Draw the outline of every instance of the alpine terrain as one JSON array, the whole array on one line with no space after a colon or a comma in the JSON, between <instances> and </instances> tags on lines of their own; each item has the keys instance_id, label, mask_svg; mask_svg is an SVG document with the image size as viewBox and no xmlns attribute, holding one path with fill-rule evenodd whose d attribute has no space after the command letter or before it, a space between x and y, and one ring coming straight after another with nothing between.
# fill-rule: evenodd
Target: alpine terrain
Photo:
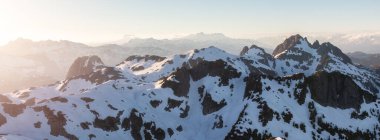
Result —
<instances>
[{"instance_id":1,"label":"alpine terrain","mask_svg":"<svg viewBox=\"0 0 380 140\"><path fill-rule=\"evenodd\" d=\"M65 40L57 41L48 40L42 41L34 41L20 38L0 47L0 62L3 66L0 70L0 93L9 92L30 87L36 87L51 84L64 78L70 66L78 57L90 55L95 55L102 59L105 65L109 65L113 66L119 63L129 56L134 55L150 55L169 56L175 54L186 52L190 50L207 47L211 45L215 45L225 50L234 54L238 54L241 48L238 46L244 46L252 44L264 45L256 41L248 39L237 39L225 36L224 34L218 33L212 34L199 33L193 34L184 37L171 39L138 38L134 38L127 41L117 42L112 42L98 46L91 46L80 43L73 42Z\"/></svg>"},{"instance_id":2,"label":"alpine terrain","mask_svg":"<svg viewBox=\"0 0 380 140\"><path fill-rule=\"evenodd\" d=\"M94 139L159 139L196 139L200 140L239 139L287 139L291 140L304 139L380 139L380 100L378 99L380 91L380 75L372 69L356 65L338 48L330 43L309 42L306 38L299 35L293 35L277 46L271 55L256 45L244 47L239 55L228 53L213 46L167 57L151 55L132 55L113 67L106 66L98 56L87 56L78 58L70 68L65 79L49 86L30 88L0 95L0 134L3 139Z\"/></svg>"}]
</instances>

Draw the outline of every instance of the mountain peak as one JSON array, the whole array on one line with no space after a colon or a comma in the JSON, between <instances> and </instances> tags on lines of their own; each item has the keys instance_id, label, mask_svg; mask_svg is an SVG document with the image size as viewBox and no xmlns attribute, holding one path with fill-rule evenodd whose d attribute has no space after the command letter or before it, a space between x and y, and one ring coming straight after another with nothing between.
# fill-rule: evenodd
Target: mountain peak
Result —
<instances>
[{"instance_id":1,"label":"mountain peak","mask_svg":"<svg viewBox=\"0 0 380 140\"><path fill-rule=\"evenodd\" d=\"M325 55L325 56L329 54L330 53L335 56L341 59L342 62L352 64L352 60L337 47L332 44L329 42L325 42L323 43L319 46L314 46L313 44L313 46L318 48L318 52L323 56Z\"/></svg>"},{"instance_id":2,"label":"mountain peak","mask_svg":"<svg viewBox=\"0 0 380 140\"><path fill-rule=\"evenodd\" d=\"M307 42L307 39L298 34L294 35L293 35L288 38L282 43L276 47L272 54L274 56L275 56L280 53L290 48L291 48L300 43L301 40L306 40Z\"/></svg>"},{"instance_id":3,"label":"mountain peak","mask_svg":"<svg viewBox=\"0 0 380 140\"><path fill-rule=\"evenodd\" d=\"M245 46L240 53L240 56L242 56L246 54L251 50L256 49L260 50L261 52L265 52L265 50L264 49L257 46L258 45L253 44L252 46L248 48L248 46Z\"/></svg>"},{"instance_id":4,"label":"mountain peak","mask_svg":"<svg viewBox=\"0 0 380 140\"><path fill-rule=\"evenodd\" d=\"M82 75L85 75L94 72L95 69L100 68L104 66L104 64L100 58L101 57L95 56L97 55L93 55L91 56L85 56L77 58L72 65L71 65L66 77L67 79L70 78Z\"/></svg>"},{"instance_id":5,"label":"mountain peak","mask_svg":"<svg viewBox=\"0 0 380 140\"><path fill-rule=\"evenodd\" d=\"M318 40L315 40L312 46L320 46L320 44Z\"/></svg>"}]
</instances>

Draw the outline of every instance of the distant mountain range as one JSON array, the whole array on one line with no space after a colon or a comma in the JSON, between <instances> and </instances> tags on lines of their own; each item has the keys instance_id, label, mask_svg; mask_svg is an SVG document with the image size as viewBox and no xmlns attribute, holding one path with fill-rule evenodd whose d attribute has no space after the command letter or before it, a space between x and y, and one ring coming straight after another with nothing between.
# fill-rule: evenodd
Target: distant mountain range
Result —
<instances>
[{"instance_id":1,"label":"distant mountain range","mask_svg":"<svg viewBox=\"0 0 380 140\"><path fill-rule=\"evenodd\" d=\"M0 71L0 93L7 92L28 87L45 85L59 80L65 77L70 65L77 58L82 56L95 55L101 58L105 65L110 66L114 66L124 60L129 56L134 55L151 55L166 56L183 53L190 50L214 46L233 54L239 54L242 47L254 44L263 48L267 52L272 52L275 45L268 43L271 40L280 40L285 37L270 37L266 39L258 38L258 41L249 39L239 39L231 38L219 33L210 34L202 33L198 33L179 38L171 39L153 39L155 38L140 39L136 38L132 39L127 39L128 43L120 40L115 42L120 44L106 44L98 46L90 46L80 43L68 41L51 41L51 40L35 42L27 39L19 39L9 42L7 45L0 47L0 63L4 66ZM321 37L323 36L314 36L309 38L324 38L321 40L331 40L338 43L345 50L352 50L347 48L347 44L353 44L350 46L355 46L354 50L364 50L368 48L377 49L378 45L379 35L372 32L372 34L360 34L355 37L354 35L340 35ZM348 55L352 58L353 62L369 67L379 65L375 62L379 59L371 57L358 59L357 55L352 57L350 53Z\"/></svg>"},{"instance_id":2,"label":"distant mountain range","mask_svg":"<svg viewBox=\"0 0 380 140\"><path fill-rule=\"evenodd\" d=\"M344 52L350 52L361 51L367 53L380 53L380 32L371 32L367 33L359 33L343 34L333 35L325 39L336 44L336 45L343 46L340 48L344 49Z\"/></svg>"},{"instance_id":3,"label":"distant mountain range","mask_svg":"<svg viewBox=\"0 0 380 140\"><path fill-rule=\"evenodd\" d=\"M367 139L380 139L380 99L380 76L375 70L357 65L337 47L329 42L321 43L317 41L311 42L306 38L299 35L294 35L287 38L275 48L271 55L256 45L242 47L239 54L232 54L213 46L200 49L194 49L184 53L169 56L137 55L130 56L115 66L106 66L99 56L84 56L75 60L65 78L55 84L0 94L0 132L5 137L15 137L35 139L160 139L198 139L202 140L215 139Z\"/></svg>"},{"instance_id":4,"label":"distant mountain range","mask_svg":"<svg viewBox=\"0 0 380 140\"><path fill-rule=\"evenodd\" d=\"M93 55L99 56L107 66L114 66L128 57L132 55L155 55L166 56L185 52L193 49L197 49L212 46L217 46L232 53L238 54L241 48L253 44L260 44L253 40L243 39L235 39L227 37L222 34L209 34L199 33L180 38L169 40L167 39L159 40L151 38L145 39L132 39L127 43L118 45L116 44L107 44L94 47L79 43L68 41L51 41L51 40L35 42L27 39L19 39L9 42L7 45L0 47L0 63L4 66L0 71L0 93L2 92L25 88L33 86L39 86L57 81L64 78L71 64L77 58L82 56Z\"/></svg>"},{"instance_id":5,"label":"distant mountain range","mask_svg":"<svg viewBox=\"0 0 380 140\"><path fill-rule=\"evenodd\" d=\"M351 58L354 63L362 65L367 67L374 68L380 68L380 53L376 54L370 54L362 52L354 52L352 53L347 53L347 55Z\"/></svg>"},{"instance_id":6,"label":"distant mountain range","mask_svg":"<svg viewBox=\"0 0 380 140\"><path fill-rule=\"evenodd\" d=\"M164 39L160 40L152 38L144 39L131 39L128 43L122 44L122 46L129 47L148 47L159 48L168 51L167 55L171 55L185 52L190 50L195 49L203 48L211 46L216 46L224 50L233 54L237 54L241 51L241 47L248 46L254 44L262 46L266 46L263 48L268 51L272 51L271 49L267 48L268 46L254 40L248 39L237 39L228 37L220 33L208 34L202 33L198 33L179 38L169 39Z\"/></svg>"}]
</instances>

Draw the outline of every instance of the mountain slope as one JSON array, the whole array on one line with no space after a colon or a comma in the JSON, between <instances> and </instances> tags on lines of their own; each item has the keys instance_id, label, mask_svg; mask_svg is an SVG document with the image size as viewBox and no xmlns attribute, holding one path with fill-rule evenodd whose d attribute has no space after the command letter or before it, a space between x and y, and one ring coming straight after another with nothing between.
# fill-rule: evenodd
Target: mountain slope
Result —
<instances>
[{"instance_id":1,"label":"mountain slope","mask_svg":"<svg viewBox=\"0 0 380 140\"><path fill-rule=\"evenodd\" d=\"M149 55L143 56L131 56L115 67L104 67L96 69L92 72L75 77L68 78L50 86L21 90L14 93L8 93L0 96L0 132L9 135L19 135L34 139L195 139L265 139L273 137L282 137L288 139L360 139L374 139L379 138L379 115L378 86L374 85L375 90L367 89L365 79L377 81L378 75L367 70L353 65L339 49L328 43L310 45L304 37L298 37L294 43L284 49L274 56L268 54L262 49L256 46L245 47L239 56L228 53L215 47L193 50L186 53L167 57L162 57ZM304 66L306 70L301 71Z\"/></svg>"}]
</instances>

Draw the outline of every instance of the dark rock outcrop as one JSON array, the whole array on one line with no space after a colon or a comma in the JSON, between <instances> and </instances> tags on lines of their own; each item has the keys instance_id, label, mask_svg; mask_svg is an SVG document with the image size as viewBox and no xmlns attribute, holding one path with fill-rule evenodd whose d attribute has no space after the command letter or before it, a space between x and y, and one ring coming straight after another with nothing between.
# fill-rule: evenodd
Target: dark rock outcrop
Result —
<instances>
[{"instance_id":1,"label":"dark rock outcrop","mask_svg":"<svg viewBox=\"0 0 380 140\"><path fill-rule=\"evenodd\" d=\"M254 97L254 94L261 94L262 92L262 88L261 75L259 75L251 73L249 76L249 77L244 78L244 82L246 82L246 85L244 94L244 98L246 98L250 99Z\"/></svg>"},{"instance_id":2,"label":"dark rock outcrop","mask_svg":"<svg viewBox=\"0 0 380 140\"><path fill-rule=\"evenodd\" d=\"M155 108L160 105L162 101L160 100L151 100L150 102L151 106Z\"/></svg>"},{"instance_id":3,"label":"dark rock outcrop","mask_svg":"<svg viewBox=\"0 0 380 140\"><path fill-rule=\"evenodd\" d=\"M373 95L368 92L363 90L349 77L338 72L328 73L324 71L321 71L306 79L311 93L311 98L315 101L324 106L329 106L344 109L350 108L359 109L361 104L365 101L367 103L374 102L377 97Z\"/></svg>"},{"instance_id":4,"label":"dark rock outcrop","mask_svg":"<svg viewBox=\"0 0 380 140\"><path fill-rule=\"evenodd\" d=\"M244 46L241 52L240 51L240 56L242 56L247 53L249 49L248 46Z\"/></svg>"},{"instance_id":5,"label":"dark rock outcrop","mask_svg":"<svg viewBox=\"0 0 380 140\"><path fill-rule=\"evenodd\" d=\"M5 117L0 113L0 127L5 124L6 124L7 121Z\"/></svg>"},{"instance_id":6,"label":"dark rock outcrop","mask_svg":"<svg viewBox=\"0 0 380 140\"><path fill-rule=\"evenodd\" d=\"M53 109L52 111L49 107L45 106L39 106L32 109L37 112L42 112L44 113L47 120L47 124L50 125L50 134L54 136L62 136L68 139L73 140L78 140L77 136L76 136L72 134L68 133L64 127L67 123L67 121L63 112L59 111L55 113Z\"/></svg>"},{"instance_id":7,"label":"dark rock outcrop","mask_svg":"<svg viewBox=\"0 0 380 140\"><path fill-rule=\"evenodd\" d=\"M224 99L219 102L217 102L213 100L211 95L210 94L206 92L206 94L201 104L202 104L203 110L202 108L203 115L207 115L217 111L221 109L222 108L227 105L227 104Z\"/></svg>"},{"instance_id":8,"label":"dark rock outcrop","mask_svg":"<svg viewBox=\"0 0 380 140\"><path fill-rule=\"evenodd\" d=\"M34 127L37 128L41 128L41 122L37 121L39 122L34 123Z\"/></svg>"},{"instance_id":9,"label":"dark rock outcrop","mask_svg":"<svg viewBox=\"0 0 380 140\"><path fill-rule=\"evenodd\" d=\"M112 67L105 67L100 69L99 69L86 75L82 75L70 78L64 81L63 80L63 84L59 90L62 91L66 91L67 85L71 80L78 79L84 79L98 85L110 80L114 80L123 78L121 72Z\"/></svg>"},{"instance_id":10,"label":"dark rock outcrop","mask_svg":"<svg viewBox=\"0 0 380 140\"><path fill-rule=\"evenodd\" d=\"M93 55L94 56L85 56L77 58L72 65L71 65L67 74L66 79L73 78L71 77L76 77L82 75L86 75L91 73L95 71L96 69L104 67L104 65L101 59L97 56Z\"/></svg>"},{"instance_id":11,"label":"dark rock outcrop","mask_svg":"<svg viewBox=\"0 0 380 140\"><path fill-rule=\"evenodd\" d=\"M108 116L104 119L102 119L97 116L96 117L93 123L93 125L95 128L99 128L103 130L104 131L111 132L119 130L119 129L118 125L119 126L121 122L120 121L120 117L123 113L123 111L119 111L116 117L110 116Z\"/></svg>"},{"instance_id":12,"label":"dark rock outcrop","mask_svg":"<svg viewBox=\"0 0 380 140\"><path fill-rule=\"evenodd\" d=\"M87 97L81 97L81 100L85 101L87 103L95 101L94 100L94 99Z\"/></svg>"},{"instance_id":13,"label":"dark rock outcrop","mask_svg":"<svg viewBox=\"0 0 380 140\"><path fill-rule=\"evenodd\" d=\"M167 79L163 79L163 84L160 86L163 88L171 88L176 96L181 97L187 96L190 86L189 79L190 81L190 75L188 70L184 67L183 67L172 73L172 76L178 81L173 81L166 78Z\"/></svg>"},{"instance_id":14,"label":"dark rock outcrop","mask_svg":"<svg viewBox=\"0 0 380 140\"><path fill-rule=\"evenodd\" d=\"M0 94L0 102L7 103L11 103L11 101L7 96L3 95Z\"/></svg>"},{"instance_id":15,"label":"dark rock outcrop","mask_svg":"<svg viewBox=\"0 0 380 140\"><path fill-rule=\"evenodd\" d=\"M175 99L168 98L167 105L165 108L166 111L170 112L172 109L177 108L181 105L183 101L179 100L175 100Z\"/></svg>"},{"instance_id":16,"label":"dark rock outcrop","mask_svg":"<svg viewBox=\"0 0 380 140\"><path fill-rule=\"evenodd\" d=\"M262 103L257 107L262 109L261 110L259 113L259 120L262 124L262 126L266 126L268 122L272 121L272 120L274 116L274 112L265 102L263 103Z\"/></svg>"},{"instance_id":17,"label":"dark rock outcrop","mask_svg":"<svg viewBox=\"0 0 380 140\"><path fill-rule=\"evenodd\" d=\"M23 113L26 107L26 105L24 104L11 104L5 103L0 105L4 106L3 107L3 111L13 117L17 117L19 114Z\"/></svg>"},{"instance_id":18,"label":"dark rock outcrop","mask_svg":"<svg viewBox=\"0 0 380 140\"><path fill-rule=\"evenodd\" d=\"M220 83L217 85L222 86L220 85L226 86L229 84L229 80L233 78L237 78L241 76L241 72L239 72L234 68L226 62L220 59L215 61L206 61L198 58L198 59L189 61L189 66L190 64L191 69L189 69L191 77L194 81L198 81L206 76L211 76L216 77L216 76L220 77Z\"/></svg>"},{"instance_id":19,"label":"dark rock outcrop","mask_svg":"<svg viewBox=\"0 0 380 140\"><path fill-rule=\"evenodd\" d=\"M258 130L256 129L249 129L244 132L243 132L238 128L241 127L236 125L242 124L250 120L245 118L247 115L246 110L247 112L247 104L242 111L240 113L238 119L232 127L231 131L229 132L225 138L225 140L246 140L248 139L261 140L269 138L273 137L272 136L271 134L267 134L267 132L263 133L258 132Z\"/></svg>"},{"instance_id":20,"label":"dark rock outcrop","mask_svg":"<svg viewBox=\"0 0 380 140\"><path fill-rule=\"evenodd\" d=\"M130 113L129 117L123 119L121 126L121 129L122 127L124 131L126 131L130 130L132 132L130 132L133 138L137 140L142 140L141 130L143 126L143 123L142 114L137 111L136 109L132 109L132 111Z\"/></svg>"},{"instance_id":21,"label":"dark rock outcrop","mask_svg":"<svg viewBox=\"0 0 380 140\"><path fill-rule=\"evenodd\" d=\"M67 101L69 100L63 97L58 96L56 97L50 99L50 100L56 102L60 102L65 103L69 102Z\"/></svg>"},{"instance_id":22,"label":"dark rock outcrop","mask_svg":"<svg viewBox=\"0 0 380 140\"><path fill-rule=\"evenodd\" d=\"M219 86L225 86L229 85L229 81L233 78L237 78L241 76L241 72L239 72L234 68L226 62L222 60L210 61L206 61L202 59L199 58L195 60L190 60L188 64L184 64L181 68L178 69L169 76L164 78L161 87L164 88L171 88L174 92L175 95L179 97L187 96L189 90L190 84L189 85L190 80L190 76L192 80L197 81L207 76L220 77L220 81L218 85ZM169 80L168 77L173 77L176 81Z\"/></svg>"}]
</instances>

